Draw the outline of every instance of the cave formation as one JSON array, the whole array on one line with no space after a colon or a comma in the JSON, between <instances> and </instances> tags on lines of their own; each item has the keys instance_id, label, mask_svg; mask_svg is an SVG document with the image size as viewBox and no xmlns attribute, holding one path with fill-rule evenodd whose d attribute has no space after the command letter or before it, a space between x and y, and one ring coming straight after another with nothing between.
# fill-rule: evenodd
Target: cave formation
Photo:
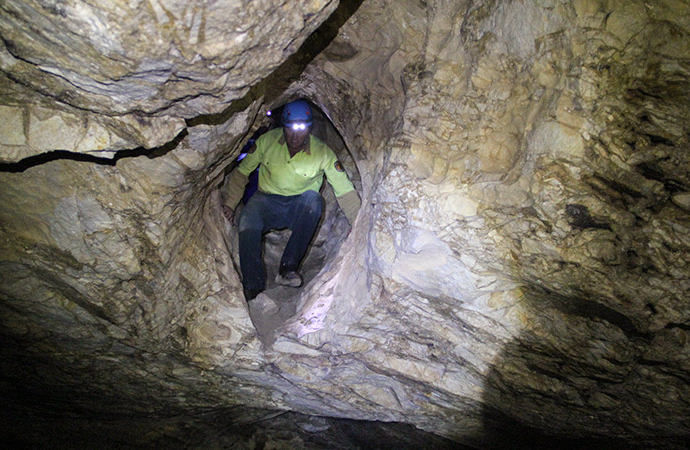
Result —
<instances>
[{"instance_id":1,"label":"cave formation","mask_svg":"<svg viewBox=\"0 0 690 450\"><path fill-rule=\"evenodd\" d=\"M0 379L3 438L22 447L83 448L260 448L380 448L391 444L405 448L651 448L684 448L690 434L690 280L690 127L690 5L681 0L509 0L238 1L5 0L0 6ZM261 125L266 112L296 98L306 98L319 108L362 198L362 207L350 233L332 200L315 244L309 282L289 299L279 292L261 306L262 314L279 318L263 336L244 298L236 265L236 235L220 213L219 188L245 142ZM268 258L284 234L268 236Z\"/></svg>"}]
</instances>

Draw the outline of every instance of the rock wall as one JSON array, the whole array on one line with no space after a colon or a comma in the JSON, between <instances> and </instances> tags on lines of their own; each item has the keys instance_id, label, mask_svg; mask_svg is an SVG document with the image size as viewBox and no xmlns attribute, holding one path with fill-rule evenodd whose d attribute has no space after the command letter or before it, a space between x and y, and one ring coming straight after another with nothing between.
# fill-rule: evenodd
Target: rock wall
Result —
<instances>
[{"instance_id":1,"label":"rock wall","mask_svg":"<svg viewBox=\"0 0 690 450\"><path fill-rule=\"evenodd\" d=\"M2 4L2 160L9 162L51 150L69 151L5 165L0 173L2 388L18 408L35 408L36 399L50 397L52 409L110 413L114 404L129 413L200 412L215 408L289 409L307 414L408 423L476 447L551 446L557 440L605 447L610 443L680 449L690 433L687 353L690 180L688 153L690 6L681 1L548 0L399 2L368 0L341 5L294 57L286 57L338 6L333 2L305 2L301 9L274 2L179 2L100 5L75 1L52 9L37 1ZM224 170L258 122L259 113L300 95L319 105L343 137L361 176L362 212L337 253L301 292L296 314L276 331L273 345L262 345L251 323L231 256L233 243L219 210L218 190ZM80 156L78 152L105 152L110 161ZM31 39L28 22L45 26ZM68 47L78 56L63 62Z\"/></svg>"},{"instance_id":2,"label":"rock wall","mask_svg":"<svg viewBox=\"0 0 690 450\"><path fill-rule=\"evenodd\" d=\"M222 112L234 101L239 99L297 49L304 40L337 6L337 1L315 0L288 2L222 0L213 2L169 0L109 1L105 0L53 2L33 1L3 1L0 23L3 33L0 55L2 107L2 161L12 162L50 150L68 150L112 158L114 151L142 146L150 148L169 142L185 127L184 119Z\"/></svg>"}]
</instances>

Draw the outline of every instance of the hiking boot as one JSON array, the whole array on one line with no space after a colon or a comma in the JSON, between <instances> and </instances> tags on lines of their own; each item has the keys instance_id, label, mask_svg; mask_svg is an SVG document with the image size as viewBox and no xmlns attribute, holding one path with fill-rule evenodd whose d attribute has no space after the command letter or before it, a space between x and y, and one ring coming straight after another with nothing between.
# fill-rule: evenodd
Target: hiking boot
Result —
<instances>
[{"instance_id":1,"label":"hiking boot","mask_svg":"<svg viewBox=\"0 0 690 450\"><path fill-rule=\"evenodd\" d=\"M278 273L275 280L277 284L285 286L296 287L300 287L302 284L302 277L295 271L289 271L282 273Z\"/></svg>"},{"instance_id":2,"label":"hiking boot","mask_svg":"<svg viewBox=\"0 0 690 450\"><path fill-rule=\"evenodd\" d=\"M243 288L245 299L248 302L256 297L259 293L263 292L263 289L251 289Z\"/></svg>"}]
</instances>

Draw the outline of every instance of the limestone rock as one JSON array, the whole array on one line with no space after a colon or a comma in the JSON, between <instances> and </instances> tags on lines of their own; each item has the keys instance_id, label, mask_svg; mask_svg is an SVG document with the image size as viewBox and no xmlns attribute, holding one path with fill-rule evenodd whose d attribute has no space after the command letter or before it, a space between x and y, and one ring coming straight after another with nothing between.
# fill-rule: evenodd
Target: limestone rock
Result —
<instances>
[{"instance_id":1,"label":"limestone rock","mask_svg":"<svg viewBox=\"0 0 690 450\"><path fill-rule=\"evenodd\" d=\"M188 117L222 111L230 101L243 96L247 89L264 77L297 47L333 10L337 3L323 0L305 0L288 4L265 1L243 1L195 2L171 0L137 1L75 1L54 4L37 1L7 1L2 4L3 56L2 69L5 76L59 101L79 108L110 114L122 114L136 112L173 114Z\"/></svg>"},{"instance_id":2,"label":"limestone rock","mask_svg":"<svg viewBox=\"0 0 690 450\"><path fill-rule=\"evenodd\" d=\"M324 417L403 422L476 448L529 448L536 441L550 448L581 444L596 447L683 448L689 434L688 348L690 249L687 193L690 189L690 124L689 7L682 1L404 1L344 2L293 58L287 57L336 6L335 2L62 2L6 2L2 6L2 92L0 139L5 163L50 150L73 152L29 164L3 164L0 179L0 310L2 394L15 409L41 417L37 399L48 398L53 409L83 416L106 417L115 407L136 417L193 416L197 421L232 408L234 425L286 410ZM291 313L268 339L258 333L242 294L234 230L221 216L218 190L225 172L266 111L296 97L306 97L321 108L354 160L345 164L362 196L362 208L351 231L325 190L328 208L307 282L285 303L284 290L265 293L263 315ZM270 237L265 256L276 259L283 237ZM74 157L74 152L111 154L113 162ZM330 419L304 425L313 433ZM156 149L113 154L140 146Z\"/></svg>"},{"instance_id":3,"label":"limestone rock","mask_svg":"<svg viewBox=\"0 0 690 450\"><path fill-rule=\"evenodd\" d=\"M0 161L11 162L48 151L63 150L97 154L102 157L112 157L115 151L140 147L155 148L173 140L185 126L184 118L221 112L279 65L333 10L338 2L313 0L285 3L246 1L195 2L171 0L135 1L75 1L55 3L36 1L6 1L0 7L0 90L5 106L0 112L0 119L13 129L0 142ZM27 111L27 105L37 105L37 110Z\"/></svg>"},{"instance_id":4,"label":"limestone rock","mask_svg":"<svg viewBox=\"0 0 690 450\"><path fill-rule=\"evenodd\" d=\"M0 109L0 121L5 124L5 131L0 142L0 162L11 163L33 156L56 151L81 153L100 158L113 158L119 150L125 150L139 147L154 148L163 146L180 134L185 129L185 122L182 118L160 117L139 117L132 115L126 115L103 119L97 115L85 113L71 108L64 110L41 107L21 107L5 106Z\"/></svg>"}]
</instances>

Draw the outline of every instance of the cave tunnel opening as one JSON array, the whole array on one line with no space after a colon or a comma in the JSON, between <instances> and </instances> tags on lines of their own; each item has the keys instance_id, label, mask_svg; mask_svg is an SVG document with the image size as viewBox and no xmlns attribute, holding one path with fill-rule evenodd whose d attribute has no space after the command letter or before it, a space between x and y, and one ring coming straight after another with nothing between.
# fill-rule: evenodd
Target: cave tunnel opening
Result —
<instances>
[{"instance_id":1,"label":"cave tunnel opening","mask_svg":"<svg viewBox=\"0 0 690 450\"><path fill-rule=\"evenodd\" d=\"M352 226L339 206L333 189L325 176L319 192L323 200L323 211L315 232L299 268L299 272L303 279L302 286L296 288L281 285L276 282L281 256L293 231L286 228L270 230L263 235L262 244L262 257L266 278L266 289L253 300L247 302L251 318L263 343L269 345L275 340L274 331L296 314L305 300L305 296L312 282L317 281L323 270L338 254L342 245L352 230ZM308 101L312 111L314 121L311 132L312 136L324 142L335 154L348 176L360 198L362 194L362 179L352 152L338 130L318 104ZM268 131L278 128L282 129L281 116L286 101L271 109L267 109L265 115L260 112L250 129L255 130L249 139L245 139L241 154L226 167L224 182L220 187L224 190L230 174L239 164L256 140ZM227 223L227 246L232 258L235 271L241 277L237 223L242 211L256 189L256 173L254 173L245 189L243 197L235 212L235 221Z\"/></svg>"}]
</instances>

